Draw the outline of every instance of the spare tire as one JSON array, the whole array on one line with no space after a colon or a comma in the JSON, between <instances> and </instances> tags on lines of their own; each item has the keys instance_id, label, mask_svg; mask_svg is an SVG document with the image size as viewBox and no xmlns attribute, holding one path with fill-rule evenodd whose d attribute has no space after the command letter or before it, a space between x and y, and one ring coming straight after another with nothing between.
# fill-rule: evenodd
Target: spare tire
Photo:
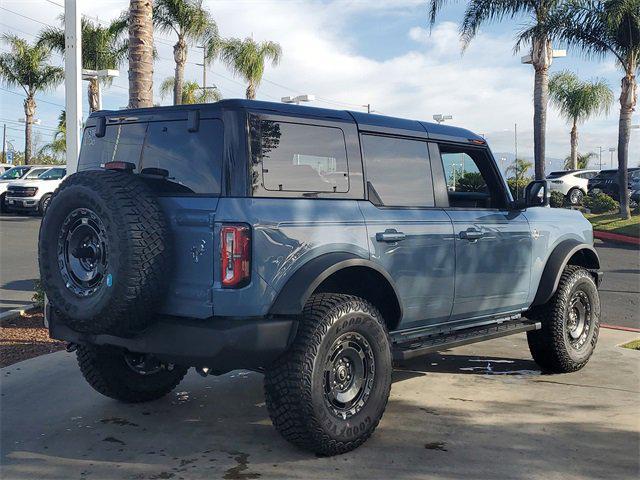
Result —
<instances>
[{"instance_id":1,"label":"spare tire","mask_svg":"<svg viewBox=\"0 0 640 480\"><path fill-rule=\"evenodd\" d=\"M41 224L39 236L39 263L42 286L54 311L61 321L78 331L88 333L106 333L129 336L145 328L153 322L155 308L165 292L170 262L168 223L154 194L139 177L131 173L107 170L93 170L76 173L64 180L54 195Z\"/></svg>"}]
</instances>

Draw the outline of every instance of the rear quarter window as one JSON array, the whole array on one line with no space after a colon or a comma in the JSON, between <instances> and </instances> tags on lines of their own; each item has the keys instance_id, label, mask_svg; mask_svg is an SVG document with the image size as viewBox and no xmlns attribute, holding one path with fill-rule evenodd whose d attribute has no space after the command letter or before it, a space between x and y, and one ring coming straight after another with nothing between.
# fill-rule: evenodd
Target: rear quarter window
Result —
<instances>
[{"instance_id":1,"label":"rear quarter window","mask_svg":"<svg viewBox=\"0 0 640 480\"><path fill-rule=\"evenodd\" d=\"M349 191L349 180L346 147L344 134L341 128L265 120L252 116L250 120L252 162L255 168L252 180L253 192L264 189L263 195L273 192L345 193Z\"/></svg>"}]
</instances>

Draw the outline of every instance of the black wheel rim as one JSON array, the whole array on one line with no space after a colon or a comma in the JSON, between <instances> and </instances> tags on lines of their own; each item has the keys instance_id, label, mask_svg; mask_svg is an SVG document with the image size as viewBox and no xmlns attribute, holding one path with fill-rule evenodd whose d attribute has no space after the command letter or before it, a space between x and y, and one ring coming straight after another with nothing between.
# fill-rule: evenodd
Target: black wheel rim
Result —
<instances>
[{"instance_id":1,"label":"black wheel rim","mask_svg":"<svg viewBox=\"0 0 640 480\"><path fill-rule=\"evenodd\" d=\"M357 332L349 332L335 340L326 359L324 366L323 379L324 399L330 411L338 418L345 419L352 417L361 411L372 391L375 372L375 360L372 348L367 340Z\"/></svg>"},{"instance_id":2,"label":"black wheel rim","mask_svg":"<svg viewBox=\"0 0 640 480\"><path fill-rule=\"evenodd\" d=\"M43 213L46 212L47 209L51 200L51 197L46 197L43 202L43 208L42 206Z\"/></svg>"},{"instance_id":3,"label":"black wheel rim","mask_svg":"<svg viewBox=\"0 0 640 480\"><path fill-rule=\"evenodd\" d=\"M146 354L126 353L124 356L125 362L128 367L137 374L145 376L156 374L163 370L163 364L158 359L151 355Z\"/></svg>"},{"instance_id":4,"label":"black wheel rim","mask_svg":"<svg viewBox=\"0 0 640 480\"><path fill-rule=\"evenodd\" d=\"M566 330L569 341L571 345L578 349L582 347L586 341L591 328L591 314L592 310L590 298L584 291L578 290L572 294L569 304L566 326Z\"/></svg>"},{"instance_id":5,"label":"black wheel rim","mask_svg":"<svg viewBox=\"0 0 640 480\"><path fill-rule=\"evenodd\" d=\"M82 208L73 211L66 217L62 225L58 239L58 262L62 276L68 289L78 296L85 297L94 293L102 284L105 278L108 262L108 245L107 232L101 219L92 211L88 209Z\"/></svg>"}]
</instances>

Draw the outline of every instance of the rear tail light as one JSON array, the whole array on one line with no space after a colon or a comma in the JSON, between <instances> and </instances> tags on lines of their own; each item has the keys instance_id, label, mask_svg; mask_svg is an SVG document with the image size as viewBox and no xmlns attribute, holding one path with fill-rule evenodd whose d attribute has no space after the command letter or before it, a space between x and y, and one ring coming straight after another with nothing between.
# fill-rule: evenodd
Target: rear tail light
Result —
<instances>
[{"instance_id":1,"label":"rear tail light","mask_svg":"<svg viewBox=\"0 0 640 480\"><path fill-rule=\"evenodd\" d=\"M251 232L249 226L245 225L224 225L221 230L221 282L223 287L230 288L238 288L247 284L250 280L251 264Z\"/></svg>"}]
</instances>

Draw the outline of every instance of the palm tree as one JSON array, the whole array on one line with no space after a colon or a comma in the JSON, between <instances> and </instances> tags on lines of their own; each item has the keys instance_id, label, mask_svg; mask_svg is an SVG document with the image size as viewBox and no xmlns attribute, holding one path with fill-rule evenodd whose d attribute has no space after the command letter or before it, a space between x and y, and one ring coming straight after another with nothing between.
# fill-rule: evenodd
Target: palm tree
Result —
<instances>
[{"instance_id":1,"label":"palm tree","mask_svg":"<svg viewBox=\"0 0 640 480\"><path fill-rule=\"evenodd\" d=\"M513 163L506 168L505 172L507 175L511 174L513 175L506 180L513 196L516 200L521 199L527 185L531 179L526 173L535 165L532 162L522 159L515 158Z\"/></svg>"},{"instance_id":2,"label":"palm tree","mask_svg":"<svg viewBox=\"0 0 640 480\"><path fill-rule=\"evenodd\" d=\"M222 60L237 76L241 76L248 84L246 91L246 99L255 99L257 89L261 81L264 72L265 62L269 60L274 67L279 63L282 55L282 50L279 44L273 41L255 42L251 37L244 40L233 38L222 42L219 48L219 55Z\"/></svg>"},{"instance_id":3,"label":"palm tree","mask_svg":"<svg viewBox=\"0 0 640 480\"><path fill-rule=\"evenodd\" d=\"M587 169L590 160L597 157L596 153L592 152L589 152L584 154L576 153L576 158L574 164L574 159L572 154L565 157L564 168L565 170L578 169Z\"/></svg>"},{"instance_id":4,"label":"palm tree","mask_svg":"<svg viewBox=\"0 0 640 480\"><path fill-rule=\"evenodd\" d=\"M640 67L640 0L582 0L569 2L563 10L554 17L553 33L566 42L569 48L577 48L587 57L613 57L624 72L621 82L620 109L618 139L618 183L620 190L620 214L623 219L630 219L629 200L627 191L628 179L627 169L628 165L631 117L637 103L637 82L636 75Z\"/></svg>"},{"instance_id":5,"label":"palm tree","mask_svg":"<svg viewBox=\"0 0 640 480\"><path fill-rule=\"evenodd\" d=\"M62 110L58 118L58 122L56 131L54 133L52 142L43 146L40 150L40 153L50 152L54 155L59 156L66 154L66 114L65 110Z\"/></svg>"},{"instance_id":6,"label":"palm tree","mask_svg":"<svg viewBox=\"0 0 640 480\"><path fill-rule=\"evenodd\" d=\"M187 41L197 42L201 41L205 42L209 38L218 38L217 27L210 14L202 5L202 0L156 0L154 14L154 23L162 32L174 32L178 38L177 43L173 46L175 65L175 74L173 98L175 106L181 103L184 78L184 69L188 52Z\"/></svg>"},{"instance_id":7,"label":"palm tree","mask_svg":"<svg viewBox=\"0 0 640 480\"><path fill-rule=\"evenodd\" d=\"M215 86L203 88L195 81L185 81L183 84L181 99L181 104L212 103L221 100L222 97L219 91ZM160 93L163 98L171 94L172 95L174 90L175 80L173 77L167 77L162 83L160 89Z\"/></svg>"},{"instance_id":8,"label":"palm tree","mask_svg":"<svg viewBox=\"0 0 640 480\"><path fill-rule=\"evenodd\" d=\"M592 82L580 80L575 74L568 71L562 71L551 76L549 84L549 90L551 101L565 118L572 124L571 135L571 169L578 169L578 138L577 125L592 116L601 113L608 113L610 107L614 100L613 93L606 82L602 80L596 80Z\"/></svg>"},{"instance_id":9,"label":"palm tree","mask_svg":"<svg viewBox=\"0 0 640 480\"><path fill-rule=\"evenodd\" d=\"M153 107L153 58L154 54L153 37L153 0L130 0L128 17L129 31L129 49L128 53L129 69L129 108Z\"/></svg>"},{"instance_id":10,"label":"palm tree","mask_svg":"<svg viewBox=\"0 0 640 480\"><path fill-rule=\"evenodd\" d=\"M39 44L30 45L24 40L14 35L6 34L1 37L10 48L10 52L0 54L0 79L9 87L21 87L27 96L24 101L25 123L25 165L30 163L32 151L32 126L37 106L35 96L37 92L48 90L60 84L64 78L63 68L48 65L52 50L48 46Z\"/></svg>"},{"instance_id":11,"label":"palm tree","mask_svg":"<svg viewBox=\"0 0 640 480\"><path fill-rule=\"evenodd\" d=\"M126 57L129 48L128 39L122 39L123 35L127 28L127 17L123 15L105 27L95 23L85 17L81 19L82 49L82 68L95 70L112 69L117 69ZM65 33L63 28L48 27L40 33L39 41L46 44L63 55L65 50ZM91 78L88 84L88 97L90 112L98 110L99 101L98 97L99 91L98 78ZM107 85L111 84L111 79L103 79L103 83ZM64 16L61 21L64 23Z\"/></svg>"},{"instance_id":12,"label":"palm tree","mask_svg":"<svg viewBox=\"0 0 640 480\"><path fill-rule=\"evenodd\" d=\"M540 180L545 178L545 158L546 124L548 97L548 71L552 62L553 53L548 23L553 14L565 0L470 0L467 5L460 30L464 49L475 36L480 26L488 21L500 21L506 18L513 18L517 16L525 15L528 19L525 29L518 34L515 49L516 53L525 43L530 45L531 63L535 71L534 82L534 148L535 178ZM430 0L429 12L430 22L433 27L437 14L447 0Z\"/></svg>"}]
</instances>

